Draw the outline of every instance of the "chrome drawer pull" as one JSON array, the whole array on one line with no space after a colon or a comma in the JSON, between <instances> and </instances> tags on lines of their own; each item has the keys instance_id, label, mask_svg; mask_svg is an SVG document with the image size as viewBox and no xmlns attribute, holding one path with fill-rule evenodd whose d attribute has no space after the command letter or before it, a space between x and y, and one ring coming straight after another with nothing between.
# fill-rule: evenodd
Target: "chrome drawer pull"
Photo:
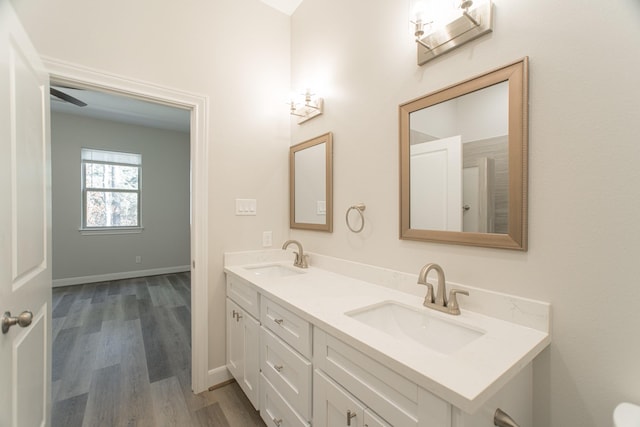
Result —
<instances>
[{"instance_id":1,"label":"chrome drawer pull","mask_svg":"<svg viewBox=\"0 0 640 427\"><path fill-rule=\"evenodd\" d=\"M351 411L352 410L347 410L347 426L351 426L351 419L355 417L356 417L356 413Z\"/></svg>"},{"instance_id":2,"label":"chrome drawer pull","mask_svg":"<svg viewBox=\"0 0 640 427\"><path fill-rule=\"evenodd\" d=\"M274 369L279 372L281 372L283 368L283 365L273 365Z\"/></svg>"},{"instance_id":3,"label":"chrome drawer pull","mask_svg":"<svg viewBox=\"0 0 640 427\"><path fill-rule=\"evenodd\" d=\"M284 320L285 319L275 319L274 317L274 322L278 324L278 325L282 325L282 324Z\"/></svg>"}]
</instances>

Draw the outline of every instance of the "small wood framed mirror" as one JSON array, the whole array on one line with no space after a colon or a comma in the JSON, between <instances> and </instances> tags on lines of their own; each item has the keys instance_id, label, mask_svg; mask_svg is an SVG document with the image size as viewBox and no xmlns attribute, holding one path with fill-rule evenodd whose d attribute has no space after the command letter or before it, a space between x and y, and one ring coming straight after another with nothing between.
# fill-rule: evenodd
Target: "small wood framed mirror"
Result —
<instances>
[{"instance_id":1,"label":"small wood framed mirror","mask_svg":"<svg viewBox=\"0 0 640 427\"><path fill-rule=\"evenodd\" d=\"M332 176L332 133L329 132L307 141L291 146L289 152L290 211L290 228L332 232L333 214L332 185L333 181Z\"/></svg>"},{"instance_id":2,"label":"small wood framed mirror","mask_svg":"<svg viewBox=\"0 0 640 427\"><path fill-rule=\"evenodd\" d=\"M400 238L405 239L520 250L527 250L528 62L525 58L514 63L400 105Z\"/></svg>"}]
</instances>

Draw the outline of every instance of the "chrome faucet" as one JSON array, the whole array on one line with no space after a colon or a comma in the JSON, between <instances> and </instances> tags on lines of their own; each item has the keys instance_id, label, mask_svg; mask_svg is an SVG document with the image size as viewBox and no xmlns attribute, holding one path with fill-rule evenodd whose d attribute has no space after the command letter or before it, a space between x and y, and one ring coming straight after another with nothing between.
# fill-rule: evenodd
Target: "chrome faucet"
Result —
<instances>
[{"instance_id":1,"label":"chrome faucet","mask_svg":"<svg viewBox=\"0 0 640 427\"><path fill-rule=\"evenodd\" d=\"M298 252L293 251L295 255L294 266L301 268L308 268L308 256L303 253L302 245L298 241L294 240L288 240L283 244L282 249L284 250L291 244L295 244L298 248Z\"/></svg>"},{"instance_id":2,"label":"chrome faucet","mask_svg":"<svg viewBox=\"0 0 640 427\"><path fill-rule=\"evenodd\" d=\"M427 286L427 293L423 305L426 307L435 309L453 315L458 315L461 313L457 299L457 294L469 295L468 291L457 289L450 290L448 301L446 295L446 283L443 269L437 264L431 263L422 267L418 279L417 283ZM436 270L438 281L438 286L436 294L434 299L434 289L432 284L427 282L427 275L432 270Z\"/></svg>"}]
</instances>

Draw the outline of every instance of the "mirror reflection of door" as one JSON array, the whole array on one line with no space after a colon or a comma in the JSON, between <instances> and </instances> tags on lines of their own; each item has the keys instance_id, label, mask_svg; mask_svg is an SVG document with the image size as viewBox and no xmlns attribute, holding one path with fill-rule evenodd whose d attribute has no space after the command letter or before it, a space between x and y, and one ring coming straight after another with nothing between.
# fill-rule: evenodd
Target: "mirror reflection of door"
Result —
<instances>
[{"instance_id":1,"label":"mirror reflection of door","mask_svg":"<svg viewBox=\"0 0 640 427\"><path fill-rule=\"evenodd\" d=\"M445 230L452 231L462 231L462 212L460 207L462 203L462 147L460 135L412 145L410 149L410 174L411 186L410 219L412 228Z\"/></svg>"},{"instance_id":2,"label":"mirror reflection of door","mask_svg":"<svg viewBox=\"0 0 640 427\"><path fill-rule=\"evenodd\" d=\"M495 233L495 199L494 195L495 183L495 163L493 158L485 157L478 159L476 164L463 167L463 231L468 232Z\"/></svg>"},{"instance_id":3,"label":"mirror reflection of door","mask_svg":"<svg viewBox=\"0 0 640 427\"><path fill-rule=\"evenodd\" d=\"M411 152L410 175L410 224L412 229L493 233L508 233L508 195L509 191L508 150L509 87L506 81L410 113L410 138ZM441 143L457 137L461 144L457 161L443 154ZM428 161L423 152L421 160L414 160L414 152L417 146L423 147L421 151L430 153ZM423 194L419 200L414 199L414 195Z\"/></svg>"}]
</instances>

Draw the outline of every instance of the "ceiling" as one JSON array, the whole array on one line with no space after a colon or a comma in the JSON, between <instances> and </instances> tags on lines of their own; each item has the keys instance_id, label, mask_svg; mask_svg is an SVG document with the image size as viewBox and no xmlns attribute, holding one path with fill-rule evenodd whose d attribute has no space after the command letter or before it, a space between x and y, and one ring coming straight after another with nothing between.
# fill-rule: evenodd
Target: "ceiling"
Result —
<instances>
[{"instance_id":1,"label":"ceiling","mask_svg":"<svg viewBox=\"0 0 640 427\"><path fill-rule=\"evenodd\" d=\"M120 95L85 89L77 89L52 85L53 87L86 103L86 107L80 107L51 96L51 111L59 112L94 118L175 131L190 132L190 111L188 110L140 100Z\"/></svg>"}]
</instances>

